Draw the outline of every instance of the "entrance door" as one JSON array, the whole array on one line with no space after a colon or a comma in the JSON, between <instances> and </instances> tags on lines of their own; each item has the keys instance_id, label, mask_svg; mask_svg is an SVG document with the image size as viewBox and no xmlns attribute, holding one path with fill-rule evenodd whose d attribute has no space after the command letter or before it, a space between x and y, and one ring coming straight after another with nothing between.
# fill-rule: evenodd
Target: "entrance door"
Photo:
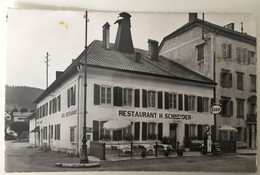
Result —
<instances>
[{"instance_id":1,"label":"entrance door","mask_svg":"<svg viewBox=\"0 0 260 175\"><path fill-rule=\"evenodd\" d=\"M174 140L174 142L172 146L175 148L176 148L176 140L177 136L176 138L177 132L176 133L177 124L173 123L171 123L170 126L170 133L169 137Z\"/></svg>"}]
</instances>

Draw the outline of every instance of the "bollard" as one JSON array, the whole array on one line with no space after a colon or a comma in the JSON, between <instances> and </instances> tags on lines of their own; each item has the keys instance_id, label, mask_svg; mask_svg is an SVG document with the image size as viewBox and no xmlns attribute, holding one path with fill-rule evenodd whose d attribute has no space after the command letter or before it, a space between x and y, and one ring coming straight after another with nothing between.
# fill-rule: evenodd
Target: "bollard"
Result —
<instances>
[{"instance_id":1,"label":"bollard","mask_svg":"<svg viewBox=\"0 0 260 175\"><path fill-rule=\"evenodd\" d=\"M103 143L102 146L103 151L102 160L106 160L105 153L105 143Z\"/></svg>"},{"instance_id":2,"label":"bollard","mask_svg":"<svg viewBox=\"0 0 260 175\"><path fill-rule=\"evenodd\" d=\"M157 140L156 142L155 151L156 159L157 157L157 146L158 148L157 144Z\"/></svg>"}]
</instances>

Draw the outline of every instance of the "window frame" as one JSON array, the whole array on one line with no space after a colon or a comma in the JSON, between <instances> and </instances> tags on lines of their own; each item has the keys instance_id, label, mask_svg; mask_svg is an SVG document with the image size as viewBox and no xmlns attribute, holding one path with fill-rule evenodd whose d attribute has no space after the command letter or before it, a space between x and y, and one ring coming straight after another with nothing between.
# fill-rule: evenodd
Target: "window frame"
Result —
<instances>
[{"instance_id":1,"label":"window frame","mask_svg":"<svg viewBox=\"0 0 260 175\"><path fill-rule=\"evenodd\" d=\"M244 73L240 72L236 72L237 76L237 90L239 90L243 91L244 89L244 82L243 84L244 80L243 81L244 77Z\"/></svg>"},{"instance_id":2,"label":"window frame","mask_svg":"<svg viewBox=\"0 0 260 175\"><path fill-rule=\"evenodd\" d=\"M245 109L244 105L245 105L244 101L246 100L242 99L238 99L237 97L236 101L237 99L237 118L242 118L243 120L245 115L244 112L245 114Z\"/></svg>"},{"instance_id":3,"label":"window frame","mask_svg":"<svg viewBox=\"0 0 260 175\"><path fill-rule=\"evenodd\" d=\"M178 108L177 103L178 105L177 93L172 93L174 92L170 93L169 94L169 109L173 109L177 110Z\"/></svg>"},{"instance_id":4,"label":"window frame","mask_svg":"<svg viewBox=\"0 0 260 175\"><path fill-rule=\"evenodd\" d=\"M129 107L133 107L133 100L134 102L133 95L134 89L132 88L123 88L122 93L123 93L122 96L123 100L122 98L123 106ZM130 99L130 103L129 101Z\"/></svg>"},{"instance_id":5,"label":"window frame","mask_svg":"<svg viewBox=\"0 0 260 175\"><path fill-rule=\"evenodd\" d=\"M204 63L205 55L205 43L202 43L196 46L196 59L197 63L201 63L199 64ZM198 55L201 53L202 54L202 57L200 57L201 55ZM202 50L203 51L200 50L201 48Z\"/></svg>"},{"instance_id":6,"label":"window frame","mask_svg":"<svg viewBox=\"0 0 260 175\"><path fill-rule=\"evenodd\" d=\"M202 97L202 112L209 112L209 98L207 97ZM208 102L205 102L206 101ZM205 107L205 105L206 105L206 106Z\"/></svg>"},{"instance_id":7,"label":"window frame","mask_svg":"<svg viewBox=\"0 0 260 175\"><path fill-rule=\"evenodd\" d=\"M192 95L189 95L188 98L188 111L195 111L196 101L196 96Z\"/></svg>"},{"instance_id":8,"label":"window frame","mask_svg":"<svg viewBox=\"0 0 260 175\"><path fill-rule=\"evenodd\" d=\"M256 77L256 75L254 75L250 74L250 92L256 92L257 86L256 88L257 83L256 80L257 82Z\"/></svg>"},{"instance_id":9,"label":"window frame","mask_svg":"<svg viewBox=\"0 0 260 175\"><path fill-rule=\"evenodd\" d=\"M76 141L76 131L75 133L76 129L76 126L72 126L71 128L70 126L70 141L71 143L75 143Z\"/></svg>"},{"instance_id":10,"label":"window frame","mask_svg":"<svg viewBox=\"0 0 260 175\"><path fill-rule=\"evenodd\" d=\"M156 104L157 99L156 95L157 97L157 92L153 90L147 90L147 108L156 108L157 106L157 102Z\"/></svg>"}]
</instances>

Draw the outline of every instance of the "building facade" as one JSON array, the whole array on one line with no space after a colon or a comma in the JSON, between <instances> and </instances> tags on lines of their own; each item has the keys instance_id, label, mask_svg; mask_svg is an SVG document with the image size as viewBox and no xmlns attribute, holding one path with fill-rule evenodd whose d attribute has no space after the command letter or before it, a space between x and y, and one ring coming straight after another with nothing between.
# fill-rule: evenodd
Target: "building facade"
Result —
<instances>
[{"instance_id":1,"label":"building facade","mask_svg":"<svg viewBox=\"0 0 260 175\"><path fill-rule=\"evenodd\" d=\"M234 22L223 27L219 26L197 18L197 13L194 14L189 14L189 22L164 38L160 46L159 55L166 57L179 63L217 82L216 93L216 103L222 104L222 111L216 118L217 129L216 136L217 141L224 140L236 140L238 147L256 148L256 38L248 35L246 33L234 31ZM237 133L225 131L223 132L218 131L218 128L222 125L228 125L236 128L238 131Z\"/></svg>"},{"instance_id":2,"label":"building facade","mask_svg":"<svg viewBox=\"0 0 260 175\"><path fill-rule=\"evenodd\" d=\"M123 143L127 141L131 137L135 143L154 143L166 136L174 139L182 144L185 137L198 141L202 141L205 128L214 124L214 116L209 112L210 102L213 97L213 89L216 83L210 79L186 68L164 57L158 55L158 42L153 40L148 40L148 51L134 48L131 37L130 26L130 15L127 13L120 13L121 19L117 20L118 28L115 44L109 43L109 29L110 25L107 22L103 27L103 41L94 41L88 46L87 53L87 137L88 149L90 146L89 141L99 141L108 144L117 144L119 141ZM85 56L83 51L75 61L63 72L57 72L56 79L35 101L37 105L36 116L36 123L35 128L39 127L36 138L40 138L36 145L42 146L46 146L51 149L70 153L80 155L83 135L84 83L84 62ZM116 118L120 118L131 122L130 126L121 130L109 131L103 128L104 123Z\"/></svg>"}]
</instances>

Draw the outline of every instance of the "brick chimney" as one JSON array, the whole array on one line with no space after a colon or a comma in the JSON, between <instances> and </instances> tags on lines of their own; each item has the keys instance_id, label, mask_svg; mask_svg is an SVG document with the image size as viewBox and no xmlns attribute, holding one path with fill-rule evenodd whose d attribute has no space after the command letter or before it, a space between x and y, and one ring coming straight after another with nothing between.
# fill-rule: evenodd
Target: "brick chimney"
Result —
<instances>
[{"instance_id":1,"label":"brick chimney","mask_svg":"<svg viewBox=\"0 0 260 175\"><path fill-rule=\"evenodd\" d=\"M56 71L56 79L58 79L63 73L63 71Z\"/></svg>"},{"instance_id":2,"label":"brick chimney","mask_svg":"<svg viewBox=\"0 0 260 175\"><path fill-rule=\"evenodd\" d=\"M230 29L230 30L234 30L234 23L231 23L226 25L223 27Z\"/></svg>"},{"instance_id":3,"label":"brick chimney","mask_svg":"<svg viewBox=\"0 0 260 175\"><path fill-rule=\"evenodd\" d=\"M115 42L115 49L121 52L130 53L134 53L134 49L131 35L131 31L130 30L131 26L130 21L131 15L125 12L123 12L119 14L120 18L115 23L115 24L118 23L118 27L117 34Z\"/></svg>"},{"instance_id":4,"label":"brick chimney","mask_svg":"<svg viewBox=\"0 0 260 175\"><path fill-rule=\"evenodd\" d=\"M151 60L156 61L158 60L158 41L153 40L149 39L148 40L148 55Z\"/></svg>"},{"instance_id":5,"label":"brick chimney","mask_svg":"<svg viewBox=\"0 0 260 175\"><path fill-rule=\"evenodd\" d=\"M198 14L196 13L189 13L189 22L191 22L195 21L198 17L197 18Z\"/></svg>"},{"instance_id":6,"label":"brick chimney","mask_svg":"<svg viewBox=\"0 0 260 175\"><path fill-rule=\"evenodd\" d=\"M110 40L110 25L108 22L104 24L103 27L103 38L102 47L106 49L109 49L110 42L109 44Z\"/></svg>"}]
</instances>

